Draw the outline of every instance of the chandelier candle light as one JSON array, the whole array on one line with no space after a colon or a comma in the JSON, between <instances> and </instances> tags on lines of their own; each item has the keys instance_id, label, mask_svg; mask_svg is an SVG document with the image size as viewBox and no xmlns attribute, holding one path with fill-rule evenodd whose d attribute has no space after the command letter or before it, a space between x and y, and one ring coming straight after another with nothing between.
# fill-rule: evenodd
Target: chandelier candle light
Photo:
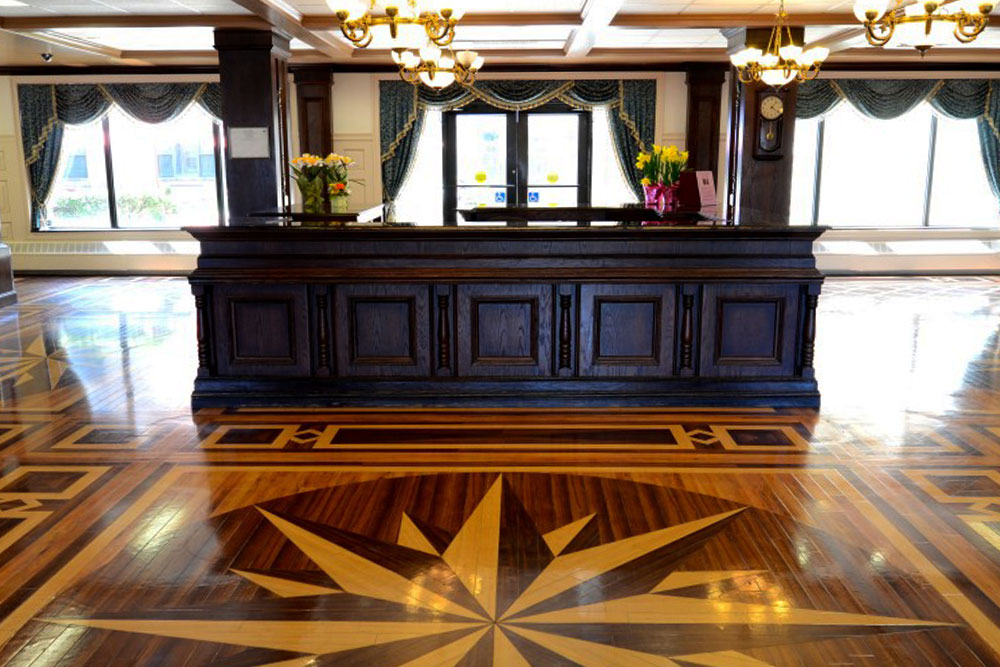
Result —
<instances>
[{"instance_id":1,"label":"chandelier candle light","mask_svg":"<svg viewBox=\"0 0 1000 667\"><path fill-rule=\"evenodd\" d=\"M473 51L465 50L454 53L450 48L445 51L431 43L416 51L402 48L392 50L392 58L399 68L399 74L403 80L416 85L422 83L430 88L442 89L456 82L466 87L474 83L476 74L484 63L484 58Z\"/></svg>"},{"instance_id":2,"label":"chandelier candle light","mask_svg":"<svg viewBox=\"0 0 1000 667\"><path fill-rule=\"evenodd\" d=\"M890 0L856 0L854 7L855 16L864 24L867 41L874 46L886 46L896 37L899 44L914 47L923 54L933 46L949 43L952 37L962 44L973 42L989 24L989 15L995 6L992 0L965 0L946 4L931 0L889 10Z\"/></svg>"},{"instance_id":3,"label":"chandelier candle light","mask_svg":"<svg viewBox=\"0 0 1000 667\"><path fill-rule=\"evenodd\" d=\"M372 43L374 26L387 26L394 47L414 47L420 43L413 43L414 35L422 35L438 46L446 46L454 40L455 27L463 12L460 8L449 6L441 7L426 1L410 0L326 0L340 22L340 27L344 36L360 49Z\"/></svg>"},{"instance_id":4,"label":"chandelier candle light","mask_svg":"<svg viewBox=\"0 0 1000 667\"><path fill-rule=\"evenodd\" d=\"M767 46L764 50L749 47L731 55L731 62L737 68L740 81L745 84L760 81L774 87L781 87L795 80L804 81L816 78L822 63L830 53L826 47L814 47L806 49L799 45L794 44L782 0L776 17L777 21L771 32Z\"/></svg>"}]
</instances>

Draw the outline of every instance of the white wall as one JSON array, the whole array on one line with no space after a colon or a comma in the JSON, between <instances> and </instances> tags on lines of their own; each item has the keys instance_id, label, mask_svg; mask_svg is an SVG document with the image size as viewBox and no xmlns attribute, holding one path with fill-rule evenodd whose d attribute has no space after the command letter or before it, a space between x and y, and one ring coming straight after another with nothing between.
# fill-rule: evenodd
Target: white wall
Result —
<instances>
[{"instance_id":1,"label":"white wall","mask_svg":"<svg viewBox=\"0 0 1000 667\"><path fill-rule=\"evenodd\" d=\"M352 208L368 207L378 205L382 200L378 121L378 87L376 75L368 74L335 74L332 95L333 147L336 153L351 156L356 162L351 171L351 177L364 181L364 185L352 185Z\"/></svg>"}]
</instances>

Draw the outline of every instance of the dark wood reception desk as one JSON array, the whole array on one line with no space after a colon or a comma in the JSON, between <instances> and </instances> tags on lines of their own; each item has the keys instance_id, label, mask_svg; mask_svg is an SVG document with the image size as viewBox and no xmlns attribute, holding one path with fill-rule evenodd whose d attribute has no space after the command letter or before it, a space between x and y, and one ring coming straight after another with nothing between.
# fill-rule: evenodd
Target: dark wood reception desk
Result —
<instances>
[{"instance_id":1,"label":"dark wood reception desk","mask_svg":"<svg viewBox=\"0 0 1000 667\"><path fill-rule=\"evenodd\" d=\"M322 229L263 227L188 228L202 246L197 268L190 277L197 307L199 368L193 395L194 406L304 405L713 405L818 406L819 398L813 367L817 299L823 278L816 268L811 244L822 228L663 228L607 227L529 228L357 227Z\"/></svg>"}]
</instances>

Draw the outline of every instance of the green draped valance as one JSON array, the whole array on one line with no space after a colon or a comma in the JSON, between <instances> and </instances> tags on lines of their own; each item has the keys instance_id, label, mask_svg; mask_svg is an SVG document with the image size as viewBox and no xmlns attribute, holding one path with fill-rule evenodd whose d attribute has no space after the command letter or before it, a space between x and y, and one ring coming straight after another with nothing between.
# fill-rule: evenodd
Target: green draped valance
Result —
<instances>
[{"instance_id":1,"label":"green draped valance","mask_svg":"<svg viewBox=\"0 0 1000 667\"><path fill-rule=\"evenodd\" d=\"M591 109L598 106L609 107L609 125L620 166L637 197L641 195L640 176L633 166L640 151L653 143L655 131L656 85L655 80L543 80L486 80L477 82L471 87L451 86L440 91L399 81L384 81L380 83L380 135L384 199L391 205L405 181L412 163L423 122L424 111L428 108L458 109L477 101L505 110L525 111L557 100L578 109Z\"/></svg>"},{"instance_id":2,"label":"green draped valance","mask_svg":"<svg viewBox=\"0 0 1000 667\"><path fill-rule=\"evenodd\" d=\"M954 119L977 119L982 159L993 192L1000 200L1000 104L1000 85L989 79L956 79L936 80L920 79L886 80L840 79L817 79L799 85L796 117L805 119L814 118L828 113L844 100L869 117L880 119L892 119L907 113L922 102L929 102L935 110Z\"/></svg>"},{"instance_id":3,"label":"green draped valance","mask_svg":"<svg viewBox=\"0 0 1000 667\"><path fill-rule=\"evenodd\" d=\"M32 222L35 227L45 216L45 204L54 182L62 144L63 126L89 123L103 116L113 104L138 120L149 123L165 122L177 116L195 102L217 119L221 119L221 91L218 83L197 83L58 84L23 84L18 86L18 101L20 113L22 139L32 201Z\"/></svg>"}]
</instances>

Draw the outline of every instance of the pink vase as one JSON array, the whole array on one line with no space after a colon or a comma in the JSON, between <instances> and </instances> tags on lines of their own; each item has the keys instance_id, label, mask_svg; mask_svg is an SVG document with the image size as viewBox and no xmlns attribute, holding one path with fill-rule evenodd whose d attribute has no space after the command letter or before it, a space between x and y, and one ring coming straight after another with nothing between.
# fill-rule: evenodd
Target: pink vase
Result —
<instances>
[{"instance_id":1,"label":"pink vase","mask_svg":"<svg viewBox=\"0 0 1000 667\"><path fill-rule=\"evenodd\" d=\"M679 205L679 196L678 198L679 183L675 183L673 184L662 188L661 195L662 208L660 209L660 213L669 212L673 212L677 210Z\"/></svg>"},{"instance_id":2,"label":"pink vase","mask_svg":"<svg viewBox=\"0 0 1000 667\"><path fill-rule=\"evenodd\" d=\"M643 186L645 199L645 205L647 209L655 210L659 215L663 210L662 192L664 188L663 184L657 183Z\"/></svg>"}]
</instances>

